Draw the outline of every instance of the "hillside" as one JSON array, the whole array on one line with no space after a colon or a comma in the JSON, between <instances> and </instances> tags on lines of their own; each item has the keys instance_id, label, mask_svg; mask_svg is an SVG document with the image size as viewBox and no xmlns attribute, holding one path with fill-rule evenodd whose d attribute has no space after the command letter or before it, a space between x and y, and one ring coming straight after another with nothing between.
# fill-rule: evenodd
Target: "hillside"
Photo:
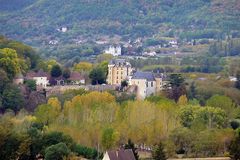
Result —
<instances>
[{"instance_id":1,"label":"hillside","mask_svg":"<svg viewBox=\"0 0 240 160\"><path fill-rule=\"evenodd\" d=\"M15 0L10 2L6 0L0 0L0 29L2 34L8 37L23 41L38 48L44 48L49 51L65 49L68 51L75 47L71 45L80 40L93 41L100 38L105 35L111 36L116 35L120 35L123 40L131 39L139 37L166 36L178 36L191 39L200 38L216 38L223 37L227 34L239 35L240 21L240 1L236 0L196 0L194 1L186 0L99 0ZM55 41L58 43L53 47L49 46L49 41ZM56 31L62 27L67 27L67 32Z\"/></svg>"}]
</instances>

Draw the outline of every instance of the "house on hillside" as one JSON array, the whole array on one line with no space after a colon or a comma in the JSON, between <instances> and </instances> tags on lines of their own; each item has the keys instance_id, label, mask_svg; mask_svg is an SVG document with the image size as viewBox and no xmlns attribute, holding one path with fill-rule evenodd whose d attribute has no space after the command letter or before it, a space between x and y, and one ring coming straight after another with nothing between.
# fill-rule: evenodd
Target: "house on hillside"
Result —
<instances>
[{"instance_id":1,"label":"house on hillside","mask_svg":"<svg viewBox=\"0 0 240 160\"><path fill-rule=\"evenodd\" d=\"M107 83L111 85L121 85L121 82L128 79L128 78L132 73L133 69L130 63L128 62L124 59L114 59L112 60L111 60L108 66L108 70Z\"/></svg>"},{"instance_id":2,"label":"house on hillside","mask_svg":"<svg viewBox=\"0 0 240 160\"><path fill-rule=\"evenodd\" d=\"M162 90L163 90L164 84L164 79L163 75L155 75L151 72L146 72L136 71L132 76L129 81L129 84L133 86L136 86L137 90L136 93L137 99L144 99L149 96L154 94Z\"/></svg>"},{"instance_id":3,"label":"house on hillside","mask_svg":"<svg viewBox=\"0 0 240 160\"><path fill-rule=\"evenodd\" d=\"M111 151L107 151L104 155L103 159L101 160L136 160L134 156L133 151L130 149L125 149L127 150L121 149L119 150Z\"/></svg>"},{"instance_id":4,"label":"house on hillside","mask_svg":"<svg viewBox=\"0 0 240 160\"><path fill-rule=\"evenodd\" d=\"M40 70L37 72L31 71L27 73L25 79L28 80L34 80L36 81L36 85L38 89L43 89L47 87L49 85L50 75L42 70Z\"/></svg>"}]
</instances>

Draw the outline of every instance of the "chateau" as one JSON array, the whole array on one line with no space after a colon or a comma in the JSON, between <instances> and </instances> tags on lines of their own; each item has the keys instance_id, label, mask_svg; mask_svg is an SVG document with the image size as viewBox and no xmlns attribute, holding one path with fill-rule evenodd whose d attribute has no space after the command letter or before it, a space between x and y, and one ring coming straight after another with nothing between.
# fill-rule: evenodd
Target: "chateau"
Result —
<instances>
[{"instance_id":1,"label":"chateau","mask_svg":"<svg viewBox=\"0 0 240 160\"><path fill-rule=\"evenodd\" d=\"M133 70L133 69L130 63L123 59L115 59L111 60L108 66L108 72L107 83L111 85L121 85L121 82L125 80L128 80L129 76L132 74Z\"/></svg>"},{"instance_id":2,"label":"chateau","mask_svg":"<svg viewBox=\"0 0 240 160\"><path fill-rule=\"evenodd\" d=\"M121 54L121 46L115 46L117 47L111 46L108 48L110 49L106 49L105 52L106 54L110 54L114 56L120 56Z\"/></svg>"}]
</instances>

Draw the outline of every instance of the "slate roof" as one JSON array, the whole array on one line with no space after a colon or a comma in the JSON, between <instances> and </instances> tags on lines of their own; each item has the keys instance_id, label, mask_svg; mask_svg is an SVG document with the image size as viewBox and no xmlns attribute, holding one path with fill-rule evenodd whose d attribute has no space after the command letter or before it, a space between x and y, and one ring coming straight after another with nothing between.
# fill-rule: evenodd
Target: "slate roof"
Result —
<instances>
[{"instance_id":1,"label":"slate roof","mask_svg":"<svg viewBox=\"0 0 240 160\"><path fill-rule=\"evenodd\" d=\"M138 71L133 74L132 79L146 79L148 81L155 81L155 78L153 73L151 72L144 72Z\"/></svg>"},{"instance_id":2,"label":"slate roof","mask_svg":"<svg viewBox=\"0 0 240 160\"><path fill-rule=\"evenodd\" d=\"M110 159L111 160L135 160L134 154L133 153L131 149L123 150L122 148L121 150L115 151L107 151L108 155Z\"/></svg>"},{"instance_id":3,"label":"slate roof","mask_svg":"<svg viewBox=\"0 0 240 160\"><path fill-rule=\"evenodd\" d=\"M112 59L109 64L111 65L115 65L120 66L129 65L130 67L130 63L129 63L124 59Z\"/></svg>"}]
</instances>

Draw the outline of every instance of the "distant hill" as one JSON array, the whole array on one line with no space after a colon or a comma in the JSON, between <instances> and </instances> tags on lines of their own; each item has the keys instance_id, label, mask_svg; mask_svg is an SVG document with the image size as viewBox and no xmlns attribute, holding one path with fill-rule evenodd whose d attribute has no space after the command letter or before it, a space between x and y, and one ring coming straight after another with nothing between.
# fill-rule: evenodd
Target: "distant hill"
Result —
<instances>
[{"instance_id":1,"label":"distant hill","mask_svg":"<svg viewBox=\"0 0 240 160\"><path fill-rule=\"evenodd\" d=\"M240 31L240 0L149 0L10 0L0 0L0 33L8 37L23 41L31 45L39 48L47 46L50 40L55 40L60 41L60 47L74 43L73 40L82 37L90 39L94 39L102 35L119 35L124 39L156 35L173 36L179 36L183 38L216 38L223 37L227 34L239 35ZM56 30L62 27L67 27L68 31L64 33Z\"/></svg>"}]
</instances>

